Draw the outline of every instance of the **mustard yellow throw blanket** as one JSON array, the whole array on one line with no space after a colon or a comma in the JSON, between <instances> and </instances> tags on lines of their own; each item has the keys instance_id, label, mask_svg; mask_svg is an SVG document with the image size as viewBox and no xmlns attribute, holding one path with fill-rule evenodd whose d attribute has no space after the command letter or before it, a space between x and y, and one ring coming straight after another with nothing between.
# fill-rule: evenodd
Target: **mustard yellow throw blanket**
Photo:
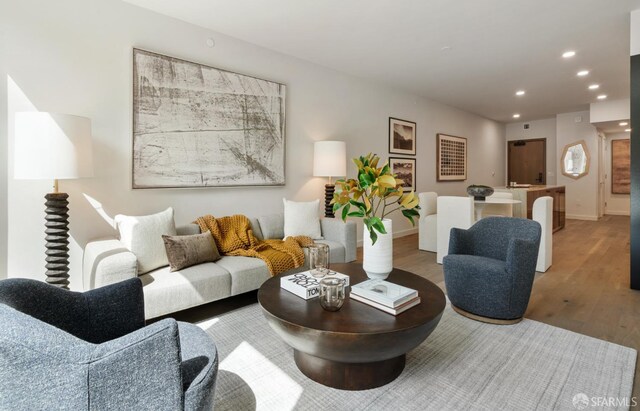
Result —
<instances>
[{"instance_id":1,"label":"mustard yellow throw blanket","mask_svg":"<svg viewBox=\"0 0 640 411\"><path fill-rule=\"evenodd\" d=\"M314 243L310 237L303 236L289 237L283 240L272 239L261 241L257 239L253 233L249 219L243 215L238 215L216 218L210 215L206 215L195 220L202 232L210 231L221 255L240 256L259 258L265 261L272 276L304 265L304 253L301 247L305 247Z\"/></svg>"}]
</instances>

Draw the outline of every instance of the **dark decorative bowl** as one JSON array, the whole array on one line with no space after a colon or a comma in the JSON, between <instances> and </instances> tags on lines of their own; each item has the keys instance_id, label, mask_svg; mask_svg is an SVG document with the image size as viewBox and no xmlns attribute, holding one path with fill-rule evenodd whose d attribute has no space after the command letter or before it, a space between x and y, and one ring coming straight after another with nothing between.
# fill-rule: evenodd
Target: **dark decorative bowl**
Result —
<instances>
[{"instance_id":1,"label":"dark decorative bowl","mask_svg":"<svg viewBox=\"0 0 640 411\"><path fill-rule=\"evenodd\" d=\"M473 200L485 201L486 197L491 195L494 193L494 189L491 187L483 185L471 185L467 187L467 193L475 198Z\"/></svg>"}]
</instances>

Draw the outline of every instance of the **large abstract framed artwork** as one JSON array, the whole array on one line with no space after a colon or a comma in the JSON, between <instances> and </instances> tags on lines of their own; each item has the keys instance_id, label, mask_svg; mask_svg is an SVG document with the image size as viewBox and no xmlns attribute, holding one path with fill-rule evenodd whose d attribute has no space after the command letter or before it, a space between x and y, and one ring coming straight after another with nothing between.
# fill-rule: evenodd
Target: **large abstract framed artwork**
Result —
<instances>
[{"instance_id":1,"label":"large abstract framed artwork","mask_svg":"<svg viewBox=\"0 0 640 411\"><path fill-rule=\"evenodd\" d=\"M630 194L631 173L630 170L630 139L619 139L617 140L611 140L611 144L612 148L611 152L612 158L612 181L612 194Z\"/></svg>"},{"instance_id":2,"label":"large abstract framed artwork","mask_svg":"<svg viewBox=\"0 0 640 411\"><path fill-rule=\"evenodd\" d=\"M416 187L416 159L408 158L397 158L389 157L389 165L391 173L396 175L396 177L404 182L403 187L403 191L415 191Z\"/></svg>"},{"instance_id":3,"label":"large abstract framed artwork","mask_svg":"<svg viewBox=\"0 0 640 411\"><path fill-rule=\"evenodd\" d=\"M416 155L416 123L391 117L389 119L389 152L391 153L409 155Z\"/></svg>"},{"instance_id":4,"label":"large abstract framed artwork","mask_svg":"<svg viewBox=\"0 0 640 411\"><path fill-rule=\"evenodd\" d=\"M176 188L285 185L285 85L142 50L133 49L133 188Z\"/></svg>"},{"instance_id":5,"label":"large abstract framed artwork","mask_svg":"<svg viewBox=\"0 0 640 411\"><path fill-rule=\"evenodd\" d=\"M437 154L437 181L463 181L467 179L467 138L452 136L444 134L437 134L437 146L436 150Z\"/></svg>"}]
</instances>

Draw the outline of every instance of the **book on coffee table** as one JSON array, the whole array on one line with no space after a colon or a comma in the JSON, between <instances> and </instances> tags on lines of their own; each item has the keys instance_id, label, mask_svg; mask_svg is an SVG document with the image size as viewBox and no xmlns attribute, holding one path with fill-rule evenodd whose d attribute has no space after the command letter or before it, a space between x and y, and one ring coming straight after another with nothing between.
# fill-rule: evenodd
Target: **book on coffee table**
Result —
<instances>
[{"instance_id":1,"label":"book on coffee table","mask_svg":"<svg viewBox=\"0 0 640 411\"><path fill-rule=\"evenodd\" d=\"M396 308L405 303L417 297L418 293L416 290L386 281L374 279L370 279L360 283L356 284L351 287L351 293L390 308Z\"/></svg>"},{"instance_id":2,"label":"book on coffee table","mask_svg":"<svg viewBox=\"0 0 640 411\"><path fill-rule=\"evenodd\" d=\"M319 296L320 291L319 287L321 278L317 278L313 277L309 270L283 277L280 279L280 287L304 299L311 299ZM331 271L333 273L322 278L336 278L341 279L345 282L345 286L349 286L349 276L344 274Z\"/></svg>"},{"instance_id":3,"label":"book on coffee table","mask_svg":"<svg viewBox=\"0 0 640 411\"><path fill-rule=\"evenodd\" d=\"M418 296L413 298L394 308L389 307L363 297L356 294L351 293L350 296L353 299L361 302L371 306L385 312L393 315L397 315L417 305L421 302L421 298Z\"/></svg>"}]
</instances>

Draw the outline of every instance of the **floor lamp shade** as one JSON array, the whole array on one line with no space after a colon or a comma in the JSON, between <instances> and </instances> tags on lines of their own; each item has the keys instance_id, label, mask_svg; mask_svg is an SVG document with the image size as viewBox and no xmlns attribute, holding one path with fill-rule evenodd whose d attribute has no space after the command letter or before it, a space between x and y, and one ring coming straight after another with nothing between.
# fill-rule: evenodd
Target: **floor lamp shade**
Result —
<instances>
[{"instance_id":1,"label":"floor lamp shade","mask_svg":"<svg viewBox=\"0 0 640 411\"><path fill-rule=\"evenodd\" d=\"M331 182L331 177L339 177L346 176L346 143L341 141L319 141L314 143L314 164L313 175L317 177L330 177L329 184L325 184L325 217L333 218L334 216L332 205L330 204L336 187Z\"/></svg>"},{"instance_id":2,"label":"floor lamp shade","mask_svg":"<svg viewBox=\"0 0 640 411\"><path fill-rule=\"evenodd\" d=\"M14 179L46 179L54 181L53 192L45 195L46 283L62 288L69 288L69 259L68 194L58 192L58 180L91 177L93 173L93 161L91 137L91 123L88 118L69 115L38 112L20 112L15 115L15 126Z\"/></svg>"},{"instance_id":3,"label":"floor lamp shade","mask_svg":"<svg viewBox=\"0 0 640 411\"><path fill-rule=\"evenodd\" d=\"M93 177L93 161L91 137L91 122L88 118L70 115L39 112L18 112L15 117L15 135L14 178L19 179L49 179L54 180Z\"/></svg>"}]
</instances>

